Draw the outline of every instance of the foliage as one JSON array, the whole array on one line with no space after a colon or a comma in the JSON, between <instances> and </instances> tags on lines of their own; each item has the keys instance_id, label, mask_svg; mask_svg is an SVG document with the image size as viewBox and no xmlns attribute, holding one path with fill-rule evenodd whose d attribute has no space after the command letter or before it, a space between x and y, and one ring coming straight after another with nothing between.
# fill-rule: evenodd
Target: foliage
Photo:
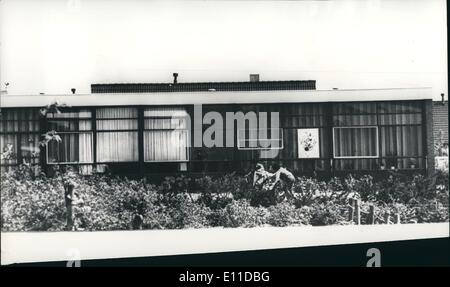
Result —
<instances>
[{"instance_id":1,"label":"foliage","mask_svg":"<svg viewBox=\"0 0 450 287\"><path fill-rule=\"evenodd\" d=\"M448 209L449 194L448 185L448 174L440 171L429 177L421 175L408 176L392 172L388 178L377 180L367 175L358 178L350 175L345 178L333 178L328 181L321 181L313 178L299 177L292 188L292 195L286 191L282 185L273 191L259 190L252 186L252 182L243 177L231 174L215 178L205 177L194 179L186 177L168 177L159 185L150 184L144 179L139 180L103 175L82 176L67 168L56 168L54 176L50 177L25 165L21 165L16 168L1 174L1 231L46 230L63 230L66 225L66 210L64 202L64 185L69 182L75 186L74 199L74 221L76 230L126 230L136 228L132 221L137 217L143 219L139 228L148 229L166 229L220 227L239 227L348 224L349 199L353 198L361 200L361 224L368 224L368 213L370 204L375 206L375 223L386 223L384 218L387 213L391 214L391 221L395 221L394 214L399 213L402 223L420 222L443 222L449 220Z\"/></svg>"}]
</instances>

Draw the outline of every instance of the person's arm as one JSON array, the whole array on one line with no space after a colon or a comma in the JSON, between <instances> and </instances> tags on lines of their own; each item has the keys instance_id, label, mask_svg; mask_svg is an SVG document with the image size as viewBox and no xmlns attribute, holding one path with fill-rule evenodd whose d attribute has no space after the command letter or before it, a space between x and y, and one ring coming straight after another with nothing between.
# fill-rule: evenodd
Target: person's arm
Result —
<instances>
[{"instance_id":1,"label":"person's arm","mask_svg":"<svg viewBox=\"0 0 450 287\"><path fill-rule=\"evenodd\" d=\"M274 187L280 179L280 172L278 171L275 173L270 177L275 177L275 178L274 182L270 185L270 189L273 189Z\"/></svg>"},{"instance_id":2,"label":"person's arm","mask_svg":"<svg viewBox=\"0 0 450 287\"><path fill-rule=\"evenodd\" d=\"M255 170L253 178L253 185L254 187L257 181L257 173Z\"/></svg>"}]
</instances>

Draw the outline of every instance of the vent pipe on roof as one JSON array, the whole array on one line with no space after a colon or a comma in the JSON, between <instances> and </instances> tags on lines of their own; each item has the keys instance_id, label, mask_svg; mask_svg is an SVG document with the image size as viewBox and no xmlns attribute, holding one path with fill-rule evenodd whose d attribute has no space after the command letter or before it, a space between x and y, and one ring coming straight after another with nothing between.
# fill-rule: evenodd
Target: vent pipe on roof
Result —
<instances>
[{"instance_id":1,"label":"vent pipe on roof","mask_svg":"<svg viewBox=\"0 0 450 287\"><path fill-rule=\"evenodd\" d=\"M250 74L250 82L259 82L259 74Z\"/></svg>"},{"instance_id":2,"label":"vent pipe on roof","mask_svg":"<svg viewBox=\"0 0 450 287\"><path fill-rule=\"evenodd\" d=\"M442 103L442 105L445 105L444 93L441 93Z\"/></svg>"},{"instance_id":3,"label":"vent pipe on roof","mask_svg":"<svg viewBox=\"0 0 450 287\"><path fill-rule=\"evenodd\" d=\"M174 77L173 82L175 84L177 84L177 81L178 73L173 73L173 79Z\"/></svg>"}]
</instances>

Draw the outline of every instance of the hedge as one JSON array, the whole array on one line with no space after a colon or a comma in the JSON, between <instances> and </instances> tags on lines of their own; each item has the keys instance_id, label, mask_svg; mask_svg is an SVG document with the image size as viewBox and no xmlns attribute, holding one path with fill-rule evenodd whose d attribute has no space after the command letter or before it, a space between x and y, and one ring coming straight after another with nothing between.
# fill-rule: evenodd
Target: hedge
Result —
<instances>
[{"instance_id":1,"label":"hedge","mask_svg":"<svg viewBox=\"0 0 450 287\"><path fill-rule=\"evenodd\" d=\"M41 173L36 176L24 165L1 174L1 231L47 231L64 230L66 223L66 214L63 183L69 177L75 186L76 202L74 208L75 230L126 230L133 229L133 219L138 215L142 220L141 229L174 229L189 228L318 225L351 224L348 220L348 198L360 198L362 211L367 211L370 203L375 205L378 218L387 212L400 212L402 223L419 222L444 222L449 220L448 209L449 194L448 183L448 173L438 172L428 178L418 174L410 176L392 173L384 179L376 181L369 174L358 178L350 175L344 178L333 178L328 181L320 181L314 178L298 177L293 189L294 197L284 197L279 189L272 191L263 191L255 189L247 178L231 174L215 178L206 176L199 179L184 177L168 177L159 185L152 184L145 179L135 180L124 177L100 175L83 176L71 173L57 174L50 178ZM368 223L364 216L361 224ZM384 223L379 219L375 223Z\"/></svg>"}]
</instances>

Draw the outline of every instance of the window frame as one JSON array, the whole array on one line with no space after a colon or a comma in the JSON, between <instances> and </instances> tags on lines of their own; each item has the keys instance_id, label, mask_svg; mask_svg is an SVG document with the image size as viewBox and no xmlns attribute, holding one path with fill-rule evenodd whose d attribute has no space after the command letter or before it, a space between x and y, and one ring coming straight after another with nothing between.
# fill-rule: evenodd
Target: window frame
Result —
<instances>
[{"instance_id":1,"label":"window frame","mask_svg":"<svg viewBox=\"0 0 450 287\"><path fill-rule=\"evenodd\" d=\"M240 150L280 150L284 149L284 132L283 128L279 127L281 128L269 128L266 130L280 130L280 136L276 139L281 140L281 145L278 147L272 147L272 145L269 147L241 147L241 131L248 131L253 130L251 131L257 130L255 131L264 130L262 129L238 129L237 132L237 149ZM244 142L252 142L256 141L257 142L261 140L258 138L256 139L244 139L243 143ZM264 140L270 141L277 140L272 138L270 139L266 139Z\"/></svg>"},{"instance_id":2,"label":"window frame","mask_svg":"<svg viewBox=\"0 0 450 287\"><path fill-rule=\"evenodd\" d=\"M189 116L188 111L184 107L179 109L187 114L183 116L178 115L172 116L145 116L146 109L157 109L157 106L148 106L143 108L143 113L144 113L142 121L142 145L144 146L144 150L142 155L142 159L144 163L190 163L190 156L191 134L191 130L189 127L183 128L145 128L145 121L148 119L160 119L164 120L171 119L169 120L176 119L185 119ZM168 132L181 131L187 133L186 158L187 159L175 160L146 160L145 155L145 149L146 143L145 136L146 132L159 132L163 131Z\"/></svg>"},{"instance_id":3,"label":"window frame","mask_svg":"<svg viewBox=\"0 0 450 287\"><path fill-rule=\"evenodd\" d=\"M94 133L91 129L86 131L82 131L82 132L77 131L65 132L57 132L57 134L91 134L91 147L92 161L88 162L50 162L48 159L48 152L49 144L47 144L45 149L46 151L46 156L45 161L46 159L46 164L50 165L67 164L85 165L89 165L94 164L94 145L93 147L94 141ZM57 144L60 145L59 141Z\"/></svg>"},{"instance_id":4,"label":"window frame","mask_svg":"<svg viewBox=\"0 0 450 287\"><path fill-rule=\"evenodd\" d=\"M336 159L375 159L380 158L379 141L379 131L378 126L372 126L374 125L370 126L344 126L332 127L332 131L333 137L332 139L333 143L333 158ZM372 129L373 127L376 131L376 155L374 156L337 156L336 153L336 137L335 133L336 129L361 129L363 128Z\"/></svg>"}]
</instances>

